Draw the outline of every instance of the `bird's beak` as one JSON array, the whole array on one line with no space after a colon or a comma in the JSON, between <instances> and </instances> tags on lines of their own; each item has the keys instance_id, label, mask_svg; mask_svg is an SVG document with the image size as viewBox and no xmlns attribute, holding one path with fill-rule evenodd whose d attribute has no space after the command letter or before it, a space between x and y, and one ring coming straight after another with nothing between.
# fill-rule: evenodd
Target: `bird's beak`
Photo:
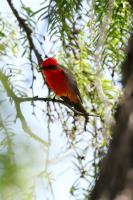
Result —
<instances>
[{"instance_id":1,"label":"bird's beak","mask_svg":"<svg viewBox=\"0 0 133 200\"><path fill-rule=\"evenodd\" d=\"M39 66L37 70L39 71L37 72L41 72L43 68L42 66Z\"/></svg>"}]
</instances>

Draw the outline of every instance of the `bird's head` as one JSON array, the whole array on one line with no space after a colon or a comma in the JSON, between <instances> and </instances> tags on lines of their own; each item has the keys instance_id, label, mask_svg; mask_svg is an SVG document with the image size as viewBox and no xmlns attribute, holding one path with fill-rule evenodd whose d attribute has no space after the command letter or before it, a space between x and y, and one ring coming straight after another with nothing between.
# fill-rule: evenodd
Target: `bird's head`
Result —
<instances>
[{"instance_id":1,"label":"bird's head","mask_svg":"<svg viewBox=\"0 0 133 200\"><path fill-rule=\"evenodd\" d=\"M48 58L42 62L41 67L40 66L39 71L44 70L48 70L52 69L60 64L58 62L55 58L51 57L49 58Z\"/></svg>"}]
</instances>

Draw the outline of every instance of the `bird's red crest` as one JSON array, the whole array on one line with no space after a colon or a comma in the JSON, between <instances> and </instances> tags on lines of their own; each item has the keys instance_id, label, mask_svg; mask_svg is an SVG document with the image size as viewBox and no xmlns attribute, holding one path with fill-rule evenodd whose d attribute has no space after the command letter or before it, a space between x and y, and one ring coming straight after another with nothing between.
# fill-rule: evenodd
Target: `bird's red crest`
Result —
<instances>
[{"instance_id":1,"label":"bird's red crest","mask_svg":"<svg viewBox=\"0 0 133 200\"><path fill-rule=\"evenodd\" d=\"M42 62L41 66L44 67L51 66L55 66L59 64L57 60L55 58L49 57L51 58L48 58Z\"/></svg>"}]
</instances>

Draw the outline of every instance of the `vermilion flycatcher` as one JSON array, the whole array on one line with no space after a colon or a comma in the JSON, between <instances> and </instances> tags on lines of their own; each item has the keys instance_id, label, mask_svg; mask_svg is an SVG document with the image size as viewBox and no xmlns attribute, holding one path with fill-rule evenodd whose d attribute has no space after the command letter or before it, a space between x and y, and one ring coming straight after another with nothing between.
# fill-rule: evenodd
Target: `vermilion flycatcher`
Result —
<instances>
[{"instance_id":1,"label":"vermilion flycatcher","mask_svg":"<svg viewBox=\"0 0 133 200\"><path fill-rule=\"evenodd\" d=\"M42 62L41 67L42 72L49 87L55 94L68 102L78 111L82 113L87 117L88 114L84 108L82 104L82 101L81 96L79 90L77 86L77 83L72 74L69 70L60 65L56 59L54 58L48 58Z\"/></svg>"}]
</instances>

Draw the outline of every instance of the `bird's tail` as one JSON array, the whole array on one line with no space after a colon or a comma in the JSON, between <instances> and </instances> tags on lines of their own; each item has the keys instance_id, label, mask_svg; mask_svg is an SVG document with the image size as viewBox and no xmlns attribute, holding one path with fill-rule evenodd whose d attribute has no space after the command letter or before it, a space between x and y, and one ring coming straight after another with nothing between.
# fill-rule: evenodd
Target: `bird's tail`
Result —
<instances>
[{"instance_id":1,"label":"bird's tail","mask_svg":"<svg viewBox=\"0 0 133 200\"><path fill-rule=\"evenodd\" d=\"M88 119L88 115L89 115L83 106L79 99L76 99L77 102L75 102L69 101L71 100L67 97L63 97L65 96L61 97L61 98L73 107L74 107L74 109L83 114L85 117L86 118Z\"/></svg>"},{"instance_id":2,"label":"bird's tail","mask_svg":"<svg viewBox=\"0 0 133 200\"><path fill-rule=\"evenodd\" d=\"M88 113L87 112L81 103L73 103L73 105L75 109L76 110L81 113L83 113L83 114L88 116Z\"/></svg>"},{"instance_id":3,"label":"bird's tail","mask_svg":"<svg viewBox=\"0 0 133 200\"><path fill-rule=\"evenodd\" d=\"M82 113L84 115L85 119L85 124L84 128L86 131L86 127L88 120L89 122L89 113L87 113L87 112L83 106L79 99L75 99L78 101L76 102L69 101L71 100L67 97L63 97L65 96L61 97L64 101L65 101L70 105L73 107L74 107L74 109L80 113Z\"/></svg>"},{"instance_id":4,"label":"bird's tail","mask_svg":"<svg viewBox=\"0 0 133 200\"><path fill-rule=\"evenodd\" d=\"M87 123L89 120L89 113L87 113L87 112L81 103L77 104L74 103L73 105L75 109L76 110L84 115L85 118L84 129L86 132L86 127Z\"/></svg>"}]
</instances>

